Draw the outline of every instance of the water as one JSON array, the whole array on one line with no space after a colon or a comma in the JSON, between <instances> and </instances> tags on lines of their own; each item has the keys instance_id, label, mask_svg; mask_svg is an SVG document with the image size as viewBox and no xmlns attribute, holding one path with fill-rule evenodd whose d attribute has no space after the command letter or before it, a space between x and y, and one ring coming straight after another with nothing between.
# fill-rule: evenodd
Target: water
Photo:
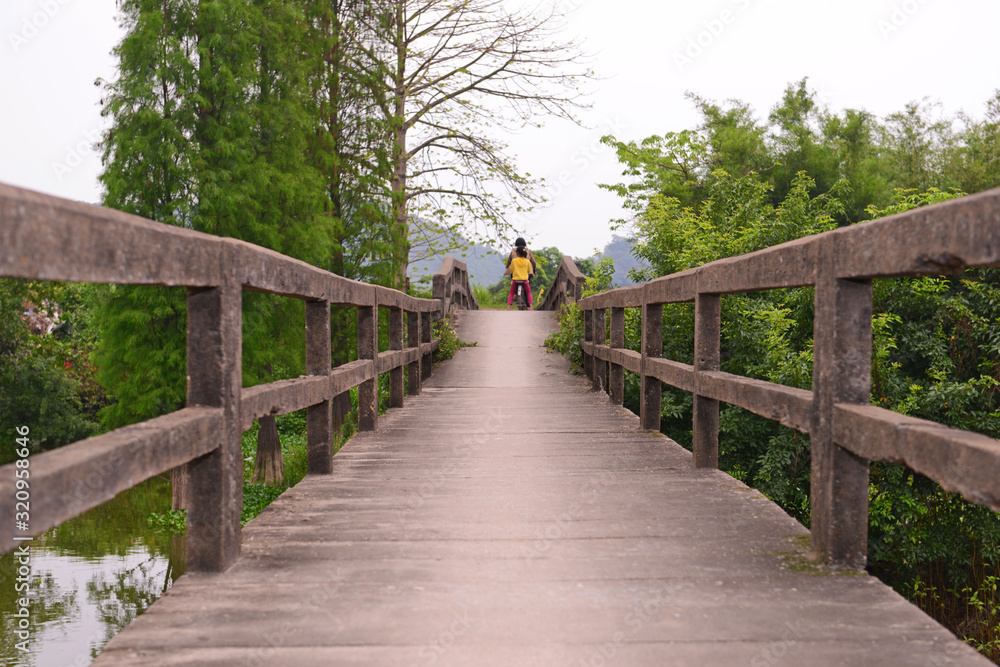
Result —
<instances>
[{"instance_id":1,"label":"water","mask_svg":"<svg viewBox=\"0 0 1000 667\"><path fill-rule=\"evenodd\" d=\"M183 538L153 531L145 521L150 513L168 511L171 502L169 482L155 478L31 541L30 623L31 633L25 652L18 649L19 639L15 636L17 601L23 594L16 591L17 563L13 553L0 557L0 664L39 667L75 667L89 664L99 653L103 646L167 590L184 569Z\"/></svg>"}]
</instances>

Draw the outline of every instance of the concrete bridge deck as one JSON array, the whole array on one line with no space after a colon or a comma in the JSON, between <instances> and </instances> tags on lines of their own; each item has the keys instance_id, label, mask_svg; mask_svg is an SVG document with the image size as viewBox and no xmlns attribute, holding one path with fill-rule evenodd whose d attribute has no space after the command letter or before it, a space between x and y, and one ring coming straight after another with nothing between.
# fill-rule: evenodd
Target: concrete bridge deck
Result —
<instances>
[{"instance_id":1,"label":"concrete bridge deck","mask_svg":"<svg viewBox=\"0 0 1000 667\"><path fill-rule=\"evenodd\" d=\"M380 419L378 432L358 434L335 456L332 475L307 477L245 527L242 558L223 575L189 574L107 646L95 665L462 665L673 666L738 665L958 665L991 664L873 577L826 573L806 560L807 531L759 493L719 471L693 469L690 454L662 435L640 431L637 417L613 405L539 345L553 323L551 313L462 312L461 336L479 343L442 365L420 395Z\"/></svg>"}]
</instances>

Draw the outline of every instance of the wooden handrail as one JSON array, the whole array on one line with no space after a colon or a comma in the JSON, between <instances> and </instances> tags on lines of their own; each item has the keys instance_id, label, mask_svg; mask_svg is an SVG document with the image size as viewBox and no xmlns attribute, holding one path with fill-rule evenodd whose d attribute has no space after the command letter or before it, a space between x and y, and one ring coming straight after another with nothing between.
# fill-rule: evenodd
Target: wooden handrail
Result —
<instances>
[{"instance_id":1,"label":"wooden handrail","mask_svg":"<svg viewBox=\"0 0 1000 667\"><path fill-rule=\"evenodd\" d=\"M137 216L0 184L0 278L187 287L188 408L30 457L31 519L29 530L15 530L15 464L0 467L0 553L12 550L21 539L38 535L153 476L185 464L189 473L188 568L194 571L222 571L239 556L242 477L241 435L259 417L307 409L308 470L315 475L329 473L332 465L332 398L358 386L360 430L377 429L378 374L390 373L390 406L403 404L403 367L409 366L409 392L416 395L431 372L431 356L439 342L431 337L431 319L453 307L475 307L465 265L448 258L441 287L449 298L420 299L392 289L350 280L259 246L151 221ZM242 290L250 290L305 300L306 376L243 389L241 373ZM358 360L332 369L330 304L352 306L358 308ZM390 350L378 353L378 307L388 308Z\"/></svg>"},{"instance_id":2,"label":"wooden handrail","mask_svg":"<svg viewBox=\"0 0 1000 667\"><path fill-rule=\"evenodd\" d=\"M905 416L870 405L873 278L949 274L971 267L1000 267L1000 188L986 192L799 239L741 256L727 258L639 285L609 291L577 301L584 313L583 366L595 389L606 390L617 404L622 404L624 369L641 375L640 418L644 428L659 430L661 382L693 393L693 445L695 466L717 467L719 401L730 403L810 435L812 451L811 487L812 539L814 549L832 564L862 569L867 559L869 461L901 462L975 503L1000 511L1000 442L988 437ZM807 391L721 372L719 366L721 295L802 286L815 286L813 390ZM695 302L694 365L661 359L663 304ZM643 308L643 341L641 354L624 350L624 308ZM610 342L605 330L607 308L611 310Z\"/></svg>"}]
</instances>

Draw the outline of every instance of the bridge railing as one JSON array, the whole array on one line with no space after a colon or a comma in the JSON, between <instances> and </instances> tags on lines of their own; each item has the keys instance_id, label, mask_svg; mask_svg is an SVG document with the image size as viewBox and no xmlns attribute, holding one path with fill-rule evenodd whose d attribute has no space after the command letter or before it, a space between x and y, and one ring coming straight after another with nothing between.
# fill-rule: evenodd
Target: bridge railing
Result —
<instances>
[{"instance_id":1,"label":"bridge railing","mask_svg":"<svg viewBox=\"0 0 1000 667\"><path fill-rule=\"evenodd\" d=\"M440 300L442 316L448 316L453 308L472 310L477 310L479 306L470 285L467 264L450 257L445 257L441 267L432 277L432 292L433 298Z\"/></svg>"},{"instance_id":2,"label":"bridge railing","mask_svg":"<svg viewBox=\"0 0 1000 667\"><path fill-rule=\"evenodd\" d=\"M696 467L718 467L719 401L735 405L811 436L811 528L813 548L832 564L861 568L867 560L869 461L900 462L969 500L1000 511L1000 442L987 436L951 428L870 405L872 332L872 279L949 274L971 267L1000 267L1000 188L987 192L811 236L738 257L728 258L642 284L594 295L578 302L584 313L585 337L581 342L586 373L596 389L605 389L615 403L622 404L624 369L641 375L641 426L658 431L662 382L693 394L693 456ZM813 390L803 390L720 372L721 295L814 285L815 291ZM694 365L662 358L662 305L683 302L695 303ZM624 308L642 308L642 352L624 349ZM610 337L606 325L610 308Z\"/></svg>"},{"instance_id":3,"label":"bridge railing","mask_svg":"<svg viewBox=\"0 0 1000 667\"><path fill-rule=\"evenodd\" d=\"M431 339L431 318L441 313L442 300L416 298L394 290L349 280L256 245L154 222L118 211L78 203L0 184L0 278L186 287L187 293L187 408L28 458L29 477L17 476L15 463L0 467L0 551L4 552L156 475L185 465L188 473L188 568L197 571L224 571L239 556L243 474L241 435L260 417L307 409L308 471L317 475L332 471L332 399L357 386L359 430L375 430L378 418L378 374L389 373L390 407L403 406L404 367L408 367L408 390L415 395L431 371L431 356L439 341ZM243 289L305 300L306 376L242 388L242 294ZM331 303L358 308L358 360L332 369ZM15 493L27 485L30 498L30 522L28 530L15 530ZM378 307L388 308L390 350L378 352ZM448 278L443 288L450 293L457 291Z\"/></svg>"},{"instance_id":4,"label":"bridge railing","mask_svg":"<svg viewBox=\"0 0 1000 667\"><path fill-rule=\"evenodd\" d=\"M568 303L575 302L581 298L586 277L578 268L570 256L563 256L552 283L538 307L539 310L558 310Z\"/></svg>"}]
</instances>

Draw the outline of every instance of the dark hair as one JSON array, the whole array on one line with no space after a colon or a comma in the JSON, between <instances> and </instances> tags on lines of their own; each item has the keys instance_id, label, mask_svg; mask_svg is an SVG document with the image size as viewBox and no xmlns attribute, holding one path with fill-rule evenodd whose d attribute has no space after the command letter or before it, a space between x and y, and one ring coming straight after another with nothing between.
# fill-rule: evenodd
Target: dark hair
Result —
<instances>
[{"instance_id":1,"label":"dark hair","mask_svg":"<svg viewBox=\"0 0 1000 667\"><path fill-rule=\"evenodd\" d=\"M518 237L515 242L515 247L526 247L526 243L523 237Z\"/></svg>"},{"instance_id":2,"label":"dark hair","mask_svg":"<svg viewBox=\"0 0 1000 667\"><path fill-rule=\"evenodd\" d=\"M527 257L527 253L526 248L522 246L517 246L516 249L517 255L522 258L526 258Z\"/></svg>"}]
</instances>

